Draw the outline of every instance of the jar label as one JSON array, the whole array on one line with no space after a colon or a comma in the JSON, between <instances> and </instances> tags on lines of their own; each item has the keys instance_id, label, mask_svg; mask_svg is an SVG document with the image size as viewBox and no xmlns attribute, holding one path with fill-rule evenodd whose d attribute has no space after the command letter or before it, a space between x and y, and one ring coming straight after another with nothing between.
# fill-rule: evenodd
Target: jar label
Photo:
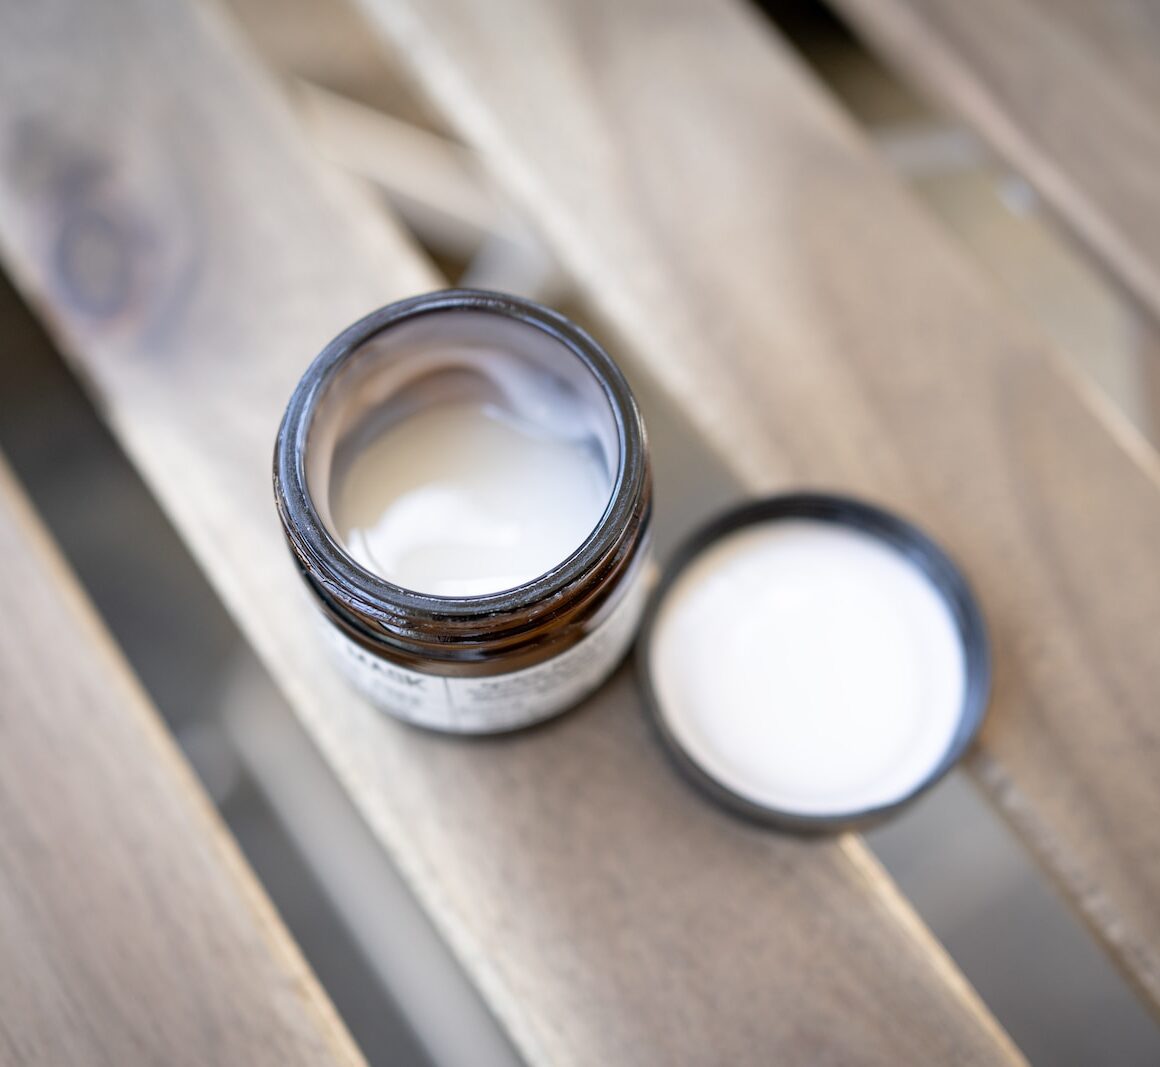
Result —
<instances>
[{"instance_id":1,"label":"jar label","mask_svg":"<svg viewBox=\"0 0 1160 1067\"><path fill-rule=\"evenodd\" d=\"M594 691L619 663L632 643L645 603L651 568L643 560L612 612L587 635L559 655L528 668L489 676L453 677L432 674L397 665L365 649L324 618L322 628L345 674L372 703L400 719L433 729L464 733L500 732L529 725L566 710Z\"/></svg>"}]
</instances>

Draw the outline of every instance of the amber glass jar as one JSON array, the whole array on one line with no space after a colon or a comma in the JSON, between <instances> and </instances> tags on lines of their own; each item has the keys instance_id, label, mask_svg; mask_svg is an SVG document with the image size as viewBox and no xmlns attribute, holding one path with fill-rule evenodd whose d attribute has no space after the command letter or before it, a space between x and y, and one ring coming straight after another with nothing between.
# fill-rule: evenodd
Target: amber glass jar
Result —
<instances>
[{"instance_id":1,"label":"amber glass jar","mask_svg":"<svg viewBox=\"0 0 1160 1067\"><path fill-rule=\"evenodd\" d=\"M290 400L275 446L274 483L277 506L290 547L325 620L322 632L354 684L383 710L418 725L451 732L484 733L515 729L544 719L575 705L606 678L630 646L643 606L651 511L649 463L643 422L623 374L591 337L564 317L535 303L508 295L470 290L447 290L405 300L372 313L337 336L309 367ZM498 408L520 403L522 419L539 420L544 435L568 432L607 475L607 499L595 525L579 544L546 570L512 587L451 596L408 588L357 559L335 509L340 489L357 457L394 426L440 406L478 401Z\"/></svg>"}]
</instances>

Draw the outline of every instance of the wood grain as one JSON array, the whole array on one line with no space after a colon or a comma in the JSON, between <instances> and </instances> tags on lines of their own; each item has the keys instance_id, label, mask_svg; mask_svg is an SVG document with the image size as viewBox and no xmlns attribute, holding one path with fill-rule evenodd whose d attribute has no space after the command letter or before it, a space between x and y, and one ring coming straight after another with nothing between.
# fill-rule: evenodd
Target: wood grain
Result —
<instances>
[{"instance_id":1,"label":"wood grain","mask_svg":"<svg viewBox=\"0 0 1160 1067\"><path fill-rule=\"evenodd\" d=\"M310 604L281 540L271 501L269 457L281 409L305 363L332 334L364 310L438 282L403 238L312 160L279 101L210 7L171 0L129 0L99 11L79 0L4 7L0 20L0 237L8 262L100 397L117 431L350 794L529 1060L557 1064L1017 1062L1017 1054L857 840L806 842L764 833L719 813L675 778L646 730L630 672L625 671L587 707L537 731L484 743L429 736L388 720L352 696L315 641Z\"/></svg>"},{"instance_id":2,"label":"wood grain","mask_svg":"<svg viewBox=\"0 0 1160 1067\"><path fill-rule=\"evenodd\" d=\"M0 616L4 621L0 658L0 952L0 1060L11 1065L255 1064L359 1064L361 1058L178 751L0 460Z\"/></svg>"},{"instance_id":3,"label":"wood grain","mask_svg":"<svg viewBox=\"0 0 1160 1067\"><path fill-rule=\"evenodd\" d=\"M498 0L482 10L468 0L363 0L365 7L460 130L524 202L606 319L756 492L805 482L870 495L915 517L946 543L975 581L992 627L997 656L996 693L976 767L979 776L1153 1003L1160 1002L1160 822L1144 813L1160 811L1160 664L1155 637L1160 630L1160 470L1155 459L996 295L945 234L914 204L783 42L750 8L730 0Z\"/></svg>"},{"instance_id":4,"label":"wood grain","mask_svg":"<svg viewBox=\"0 0 1160 1067\"><path fill-rule=\"evenodd\" d=\"M1058 215L1135 295L1155 320L1160 322L1160 8L1146 0L981 0L967 5L948 0L837 0L837 6L889 59L962 116L1039 190Z\"/></svg>"}]
</instances>

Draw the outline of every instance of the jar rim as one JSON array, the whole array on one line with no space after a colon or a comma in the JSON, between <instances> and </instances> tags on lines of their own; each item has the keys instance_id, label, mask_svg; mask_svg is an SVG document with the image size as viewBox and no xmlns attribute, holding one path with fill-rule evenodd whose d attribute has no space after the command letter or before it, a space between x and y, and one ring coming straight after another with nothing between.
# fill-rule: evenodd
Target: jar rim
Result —
<instances>
[{"instance_id":1,"label":"jar rim","mask_svg":"<svg viewBox=\"0 0 1160 1067\"><path fill-rule=\"evenodd\" d=\"M588 333L562 315L532 300L507 294L475 289L443 289L404 299L375 310L337 335L310 364L291 396L277 436L274 459L274 485L276 502L287 538L313 585L337 607L376 620L399 620L401 615L417 621L466 620L526 611L541 602L555 602L617 550L647 483L644 425L628 382L615 362ZM507 318L547 334L586 366L601 388L610 407L618 445L618 463L606 508L590 534L571 554L546 573L510 589L477 596L443 596L415 591L391 582L360 565L329 530L310 491L306 473L306 457L311 427L320 402L345 363L370 339L420 316L458 312L483 313Z\"/></svg>"}]
</instances>

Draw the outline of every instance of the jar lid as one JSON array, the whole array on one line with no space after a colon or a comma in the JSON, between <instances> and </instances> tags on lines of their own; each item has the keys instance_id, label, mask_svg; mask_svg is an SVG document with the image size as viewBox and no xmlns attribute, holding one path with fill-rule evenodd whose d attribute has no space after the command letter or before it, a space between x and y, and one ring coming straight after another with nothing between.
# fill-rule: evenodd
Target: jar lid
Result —
<instances>
[{"instance_id":1,"label":"jar lid","mask_svg":"<svg viewBox=\"0 0 1160 1067\"><path fill-rule=\"evenodd\" d=\"M838 830L880 819L933 785L960 758L981 727L990 693L990 652L983 618L964 576L938 545L912 524L880 508L842 496L800 492L747 503L710 521L681 547L652 595L637 648L650 717L675 763L697 786L738 814L799 832Z\"/></svg>"}]
</instances>

